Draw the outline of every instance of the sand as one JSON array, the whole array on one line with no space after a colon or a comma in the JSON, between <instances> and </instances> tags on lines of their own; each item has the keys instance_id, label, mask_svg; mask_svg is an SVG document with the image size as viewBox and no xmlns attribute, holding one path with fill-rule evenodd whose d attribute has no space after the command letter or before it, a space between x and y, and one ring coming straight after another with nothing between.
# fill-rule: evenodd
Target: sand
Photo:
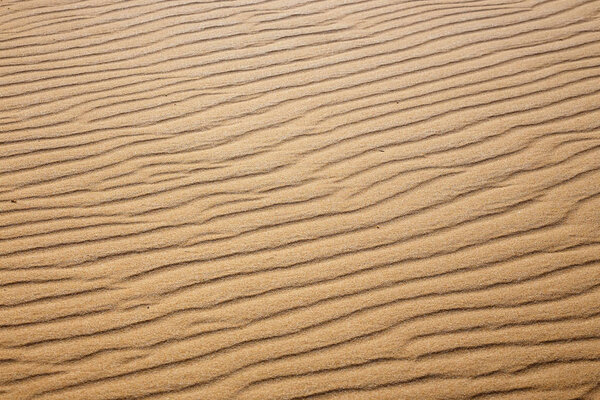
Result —
<instances>
[{"instance_id":1,"label":"sand","mask_svg":"<svg viewBox=\"0 0 600 400\"><path fill-rule=\"evenodd\" d=\"M0 5L0 399L80 399L259 400L600 399L600 0L535 0L1 0Z\"/></svg>"}]
</instances>

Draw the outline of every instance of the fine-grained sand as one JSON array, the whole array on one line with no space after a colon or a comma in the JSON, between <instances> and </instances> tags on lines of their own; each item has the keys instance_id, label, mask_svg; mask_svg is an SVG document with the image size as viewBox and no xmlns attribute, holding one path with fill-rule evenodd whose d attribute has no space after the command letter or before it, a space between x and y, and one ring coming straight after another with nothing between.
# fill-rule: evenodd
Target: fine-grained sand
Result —
<instances>
[{"instance_id":1,"label":"fine-grained sand","mask_svg":"<svg viewBox=\"0 0 600 400\"><path fill-rule=\"evenodd\" d=\"M182 400L342 400L516 399L527 400L600 399L600 0L0 0L0 398L48 400L157 399Z\"/></svg>"}]
</instances>

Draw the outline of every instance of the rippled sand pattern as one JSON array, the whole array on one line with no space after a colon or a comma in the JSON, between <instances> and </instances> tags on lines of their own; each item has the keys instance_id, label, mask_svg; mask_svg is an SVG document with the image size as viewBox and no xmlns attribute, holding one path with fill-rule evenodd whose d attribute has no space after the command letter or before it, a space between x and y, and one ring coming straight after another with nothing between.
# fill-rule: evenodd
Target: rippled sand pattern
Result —
<instances>
[{"instance_id":1,"label":"rippled sand pattern","mask_svg":"<svg viewBox=\"0 0 600 400\"><path fill-rule=\"evenodd\" d=\"M0 399L86 399L259 400L600 399L600 0L0 0Z\"/></svg>"}]
</instances>

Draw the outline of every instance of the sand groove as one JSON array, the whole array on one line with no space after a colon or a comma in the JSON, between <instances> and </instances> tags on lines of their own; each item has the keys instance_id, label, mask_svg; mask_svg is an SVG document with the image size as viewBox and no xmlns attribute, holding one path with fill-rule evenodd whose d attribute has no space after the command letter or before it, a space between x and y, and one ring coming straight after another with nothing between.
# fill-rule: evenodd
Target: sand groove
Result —
<instances>
[{"instance_id":1,"label":"sand groove","mask_svg":"<svg viewBox=\"0 0 600 400\"><path fill-rule=\"evenodd\" d=\"M0 399L281 399L600 399L600 0L236 0L216 1L176 0L12 0L0 4Z\"/></svg>"}]
</instances>

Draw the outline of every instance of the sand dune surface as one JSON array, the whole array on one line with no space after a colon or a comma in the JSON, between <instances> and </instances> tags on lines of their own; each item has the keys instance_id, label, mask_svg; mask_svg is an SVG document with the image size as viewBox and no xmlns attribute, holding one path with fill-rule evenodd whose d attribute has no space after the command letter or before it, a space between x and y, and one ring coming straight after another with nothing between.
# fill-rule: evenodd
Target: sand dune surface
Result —
<instances>
[{"instance_id":1,"label":"sand dune surface","mask_svg":"<svg viewBox=\"0 0 600 400\"><path fill-rule=\"evenodd\" d=\"M600 400L600 0L0 0L0 398L52 400L168 399L173 400L382 400L453 399Z\"/></svg>"}]
</instances>

